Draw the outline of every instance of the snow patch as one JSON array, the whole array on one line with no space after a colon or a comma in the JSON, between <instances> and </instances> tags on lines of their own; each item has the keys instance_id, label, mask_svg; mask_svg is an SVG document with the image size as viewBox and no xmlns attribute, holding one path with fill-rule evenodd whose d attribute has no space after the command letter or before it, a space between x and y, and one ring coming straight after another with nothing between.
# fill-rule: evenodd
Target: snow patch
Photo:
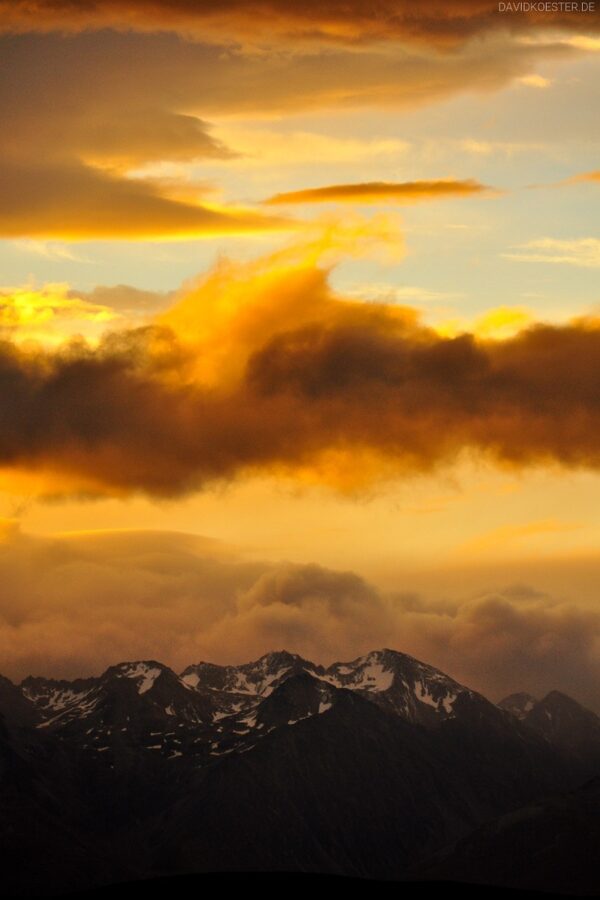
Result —
<instances>
[{"instance_id":1,"label":"snow patch","mask_svg":"<svg viewBox=\"0 0 600 900\"><path fill-rule=\"evenodd\" d=\"M146 663L141 662L137 663L128 664L122 667L121 672L125 677L137 680L138 690L138 694L143 694L150 690L161 673L161 668L150 666Z\"/></svg>"},{"instance_id":2,"label":"snow patch","mask_svg":"<svg viewBox=\"0 0 600 900\"><path fill-rule=\"evenodd\" d=\"M388 690L394 682L394 672L383 665L380 661L380 655L375 653L358 659L352 667L345 664L333 666L329 673L322 676L320 679L337 687L347 688L353 690L366 690L374 692L382 692Z\"/></svg>"},{"instance_id":3,"label":"snow patch","mask_svg":"<svg viewBox=\"0 0 600 900\"><path fill-rule=\"evenodd\" d=\"M371 663L365 666L361 673L361 686L367 690L378 691L384 691L390 688L393 682L394 677L394 673L386 668L380 663Z\"/></svg>"},{"instance_id":4,"label":"snow patch","mask_svg":"<svg viewBox=\"0 0 600 900\"><path fill-rule=\"evenodd\" d=\"M416 682L414 686L414 693L419 701L436 709L438 708L438 702L433 697L426 686L421 682Z\"/></svg>"},{"instance_id":5,"label":"snow patch","mask_svg":"<svg viewBox=\"0 0 600 900\"><path fill-rule=\"evenodd\" d=\"M448 693L444 696L440 697L436 700L425 683L423 681L419 682L415 682L414 689L414 693L416 697L420 702L432 707L440 712L440 706L449 716L453 711L453 705L457 697L457 693Z\"/></svg>"},{"instance_id":6,"label":"snow patch","mask_svg":"<svg viewBox=\"0 0 600 900\"><path fill-rule=\"evenodd\" d=\"M453 712L453 705L457 697L456 693L448 695L442 699L442 704L445 711L449 714Z\"/></svg>"}]
</instances>

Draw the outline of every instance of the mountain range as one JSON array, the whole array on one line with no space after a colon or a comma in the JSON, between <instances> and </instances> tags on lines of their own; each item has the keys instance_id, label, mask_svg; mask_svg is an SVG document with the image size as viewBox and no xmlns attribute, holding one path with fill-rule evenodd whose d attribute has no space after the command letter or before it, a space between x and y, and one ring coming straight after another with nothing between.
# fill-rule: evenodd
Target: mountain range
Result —
<instances>
[{"instance_id":1,"label":"mountain range","mask_svg":"<svg viewBox=\"0 0 600 900\"><path fill-rule=\"evenodd\" d=\"M281 650L241 666L221 666L201 661L179 673L154 660L119 663L98 677L66 681L31 676L18 685L0 677L0 855L6 896L45 896L137 879L193 872L289 872L346 875L377 879L452 879L504 886L594 894L600 889L600 866L594 853L580 851L573 875L573 848L581 828L580 850L599 830L600 718L557 690L538 700L527 694L515 694L496 704L431 666L389 648L326 668Z\"/></svg>"}]
</instances>

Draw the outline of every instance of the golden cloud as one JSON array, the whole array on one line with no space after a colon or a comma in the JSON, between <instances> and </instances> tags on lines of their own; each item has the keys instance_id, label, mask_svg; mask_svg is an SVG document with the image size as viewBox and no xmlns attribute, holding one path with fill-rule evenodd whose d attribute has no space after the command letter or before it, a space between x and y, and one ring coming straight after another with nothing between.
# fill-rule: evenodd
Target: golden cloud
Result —
<instances>
[{"instance_id":1,"label":"golden cloud","mask_svg":"<svg viewBox=\"0 0 600 900\"><path fill-rule=\"evenodd\" d=\"M223 207L211 202L204 184L197 197L188 182L146 177L166 162L182 167L204 159L233 160L237 153L213 135L205 117L241 115L252 118L267 112L288 113L307 110L363 108L371 106L405 108L442 100L461 91L495 91L517 77L531 74L540 58L570 58L584 51L565 44L516 42L503 33L466 44L456 53L424 46L414 53L399 52L399 45L378 42L364 46L276 46L257 53L242 47L210 44L210 29L199 43L164 32L139 34L124 20L122 33L111 29L93 32L94 21L109 23L110 15L130 8L116 4L70 4L52 7L64 14L59 33L0 35L0 55L10 76L0 88L0 117L6 124L0 154L0 188L4 200L0 212L0 236L38 239L169 238L261 231L281 227L282 223L248 208ZM9 30L20 30L21 13L35 11L38 25L52 20L51 6L44 4L0 6ZM167 14L172 20L178 10L156 3L144 8L134 3L129 10L136 22L149 24ZM234 19L244 5L229 9ZM67 33L72 20L78 33ZM197 15L196 4L186 10Z\"/></svg>"},{"instance_id":2,"label":"golden cloud","mask_svg":"<svg viewBox=\"0 0 600 900\"><path fill-rule=\"evenodd\" d=\"M435 469L469 451L509 466L552 465L597 469L600 464L600 377L596 361L600 355L600 322L593 318L557 325L534 323L501 341L467 332L448 337L421 323L417 310L378 302L359 302L334 294L318 261L325 247L312 243L243 266L224 262L148 327L110 332L94 348L77 341L53 350L22 348L9 341L0 347L0 463L4 485L25 472L42 474L49 493L79 490L112 495L141 491L160 496L198 490L209 484L255 472L278 472L347 487L347 470L353 471L353 485Z\"/></svg>"},{"instance_id":3,"label":"golden cloud","mask_svg":"<svg viewBox=\"0 0 600 900\"><path fill-rule=\"evenodd\" d=\"M20 342L34 340L43 343L61 343L69 333L73 335L86 331L91 335L105 328L107 323L119 318L118 313L110 307L73 294L65 284L49 284L40 289L30 286L10 288L0 288L0 336Z\"/></svg>"},{"instance_id":4,"label":"golden cloud","mask_svg":"<svg viewBox=\"0 0 600 900\"><path fill-rule=\"evenodd\" d=\"M459 181L449 179L442 180L407 182L402 183L374 182L333 185L310 189L306 189L276 194L265 202L270 205L304 203L342 202L371 204L383 201L394 201L400 203L411 203L423 200L432 200L448 197L480 194L490 189L471 179Z\"/></svg>"},{"instance_id":5,"label":"golden cloud","mask_svg":"<svg viewBox=\"0 0 600 900\"><path fill-rule=\"evenodd\" d=\"M46 165L24 161L3 163L0 175L0 191L4 199L0 210L0 237L77 240L129 238L134 239L186 238L284 229L290 225L282 220L267 217L249 210L218 208L183 202L161 194L153 182L121 177L78 163L59 163Z\"/></svg>"},{"instance_id":6,"label":"golden cloud","mask_svg":"<svg viewBox=\"0 0 600 900\"><path fill-rule=\"evenodd\" d=\"M517 247L517 252L502 254L507 258L517 261L551 264L564 264L587 268L600 268L600 239L590 237L569 240L565 239L543 238L530 241Z\"/></svg>"}]
</instances>

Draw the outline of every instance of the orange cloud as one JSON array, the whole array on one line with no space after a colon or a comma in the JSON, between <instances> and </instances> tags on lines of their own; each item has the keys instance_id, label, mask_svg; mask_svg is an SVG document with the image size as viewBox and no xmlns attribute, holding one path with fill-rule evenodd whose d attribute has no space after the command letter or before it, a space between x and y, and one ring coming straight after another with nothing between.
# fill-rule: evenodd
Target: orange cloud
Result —
<instances>
[{"instance_id":1,"label":"orange cloud","mask_svg":"<svg viewBox=\"0 0 600 900\"><path fill-rule=\"evenodd\" d=\"M394 201L400 203L408 203L457 196L468 196L484 192L489 189L473 180L458 181L449 179L441 180L397 183L383 182L373 182L335 185L276 194L265 202L272 205L302 203L342 202L371 204L383 201Z\"/></svg>"},{"instance_id":2,"label":"orange cloud","mask_svg":"<svg viewBox=\"0 0 600 900\"><path fill-rule=\"evenodd\" d=\"M52 29L56 10L62 11L59 32L40 34L0 34L0 55L10 76L0 94L0 119L6 123L0 153L0 236L36 239L169 238L261 231L283 226L255 210L221 207L211 202L206 186L187 183L139 177L160 169L159 163L191 164L200 159L233 159L237 152L214 137L205 118L236 114L251 118L263 113L377 107L409 108L445 99L463 91L500 89L514 78L532 73L540 58L570 58L584 52L566 44L517 42L503 32L449 53L439 48L422 47L417 53L402 53L397 45L383 42L322 47L319 43L288 47L279 40L255 53L237 44L223 48L220 42L227 31L213 34L207 26L209 6L180 4L181 22L189 15L202 26L202 41L186 40L151 23L176 22L178 8L170 5L39 3L0 6L0 20L18 31L28 22ZM235 3L224 11L236 23L246 7ZM276 18L292 34L285 7ZM109 24L113 14L115 27L93 32L94 23ZM137 24L156 33L136 34ZM223 15L222 4L211 10L217 18ZM271 20L262 35L273 33Z\"/></svg>"},{"instance_id":3,"label":"orange cloud","mask_svg":"<svg viewBox=\"0 0 600 900\"><path fill-rule=\"evenodd\" d=\"M241 267L224 263L151 326L108 333L94 349L80 343L49 351L25 349L6 342L0 349L0 465L5 473L44 472L49 492L64 491L66 477L74 489L111 495L143 491L160 496L201 489L205 485L259 471L280 472L345 487L350 468L353 484L434 469L468 450L513 467L547 464L597 469L600 465L600 384L596 361L600 355L600 321L591 318L562 325L533 324L504 340L483 339L466 332L449 338L422 324L417 311L383 303L351 301L333 293L310 245L305 260L298 249Z\"/></svg>"},{"instance_id":4,"label":"orange cloud","mask_svg":"<svg viewBox=\"0 0 600 900\"><path fill-rule=\"evenodd\" d=\"M559 8L553 11L524 10L517 15L501 15L494 0L432 0L425 6L416 6L413 0L381 0L367 5L361 0L322 3L314 0L230 0L226 3L215 0L205 0L200 4L192 0L106 0L84 4L73 0L0 0L1 20L6 31L84 30L110 27L150 32L168 30L199 39L213 38L228 39L252 38L260 42L301 40L351 44L398 39L451 45L475 35L508 28L520 32L528 32L537 28L569 30L598 29L598 17L594 12L576 15Z\"/></svg>"},{"instance_id":5,"label":"orange cloud","mask_svg":"<svg viewBox=\"0 0 600 900\"><path fill-rule=\"evenodd\" d=\"M60 163L45 165L24 161L3 163L0 175L0 191L4 199L0 209L0 237L77 240L126 238L130 239L191 238L227 233L244 233L287 228L290 224L243 209L223 209L184 202L165 196L150 182L125 178L76 163Z\"/></svg>"},{"instance_id":6,"label":"orange cloud","mask_svg":"<svg viewBox=\"0 0 600 900\"><path fill-rule=\"evenodd\" d=\"M569 179L569 183L580 182L600 182L600 170L596 170L594 171L586 172Z\"/></svg>"}]
</instances>

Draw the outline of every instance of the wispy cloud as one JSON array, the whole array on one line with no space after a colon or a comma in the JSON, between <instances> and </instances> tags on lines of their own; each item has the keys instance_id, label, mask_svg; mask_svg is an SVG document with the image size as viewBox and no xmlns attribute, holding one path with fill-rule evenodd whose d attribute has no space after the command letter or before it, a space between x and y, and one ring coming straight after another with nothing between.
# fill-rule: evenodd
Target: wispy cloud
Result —
<instances>
[{"instance_id":1,"label":"wispy cloud","mask_svg":"<svg viewBox=\"0 0 600 900\"><path fill-rule=\"evenodd\" d=\"M501 254L506 258L517 261L552 264L563 264L589 268L600 268L600 239L594 238L588 238L569 240L549 238L542 238L519 245L516 252Z\"/></svg>"},{"instance_id":2,"label":"wispy cloud","mask_svg":"<svg viewBox=\"0 0 600 900\"><path fill-rule=\"evenodd\" d=\"M408 203L452 197L470 196L489 192L489 188L472 179L464 180L441 179L409 182L373 182L342 184L305 189L276 194L264 202L271 205L338 202L371 204L382 202Z\"/></svg>"},{"instance_id":3,"label":"wispy cloud","mask_svg":"<svg viewBox=\"0 0 600 900\"><path fill-rule=\"evenodd\" d=\"M40 240L23 239L14 241L13 246L19 251L50 260L61 260L81 263L84 262L92 262L88 258L74 251L73 247L61 242Z\"/></svg>"},{"instance_id":4,"label":"wispy cloud","mask_svg":"<svg viewBox=\"0 0 600 900\"><path fill-rule=\"evenodd\" d=\"M551 86L552 82L551 80L538 74L530 74L517 78L517 83L529 87L540 89L545 89Z\"/></svg>"}]
</instances>

